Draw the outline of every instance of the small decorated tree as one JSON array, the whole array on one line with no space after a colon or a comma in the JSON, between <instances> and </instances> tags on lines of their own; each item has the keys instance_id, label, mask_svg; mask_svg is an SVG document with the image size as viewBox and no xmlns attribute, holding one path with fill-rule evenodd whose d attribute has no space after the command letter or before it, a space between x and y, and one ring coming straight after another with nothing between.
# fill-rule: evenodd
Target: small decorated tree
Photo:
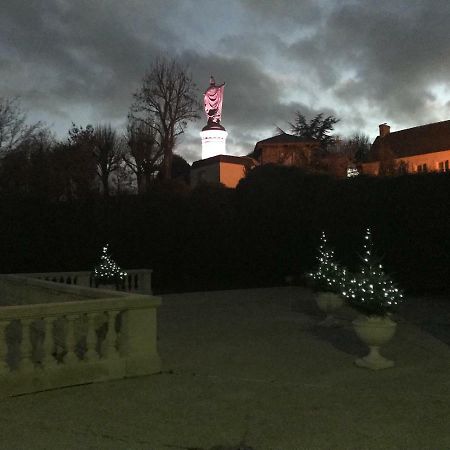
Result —
<instances>
[{"instance_id":1,"label":"small decorated tree","mask_svg":"<svg viewBox=\"0 0 450 450\"><path fill-rule=\"evenodd\" d=\"M345 275L345 270L335 261L334 252L327 244L327 240L325 232L322 232L317 258L317 266L315 271L305 274L309 280L309 283L315 291L337 293L341 293L341 288Z\"/></svg>"},{"instance_id":2,"label":"small decorated tree","mask_svg":"<svg viewBox=\"0 0 450 450\"><path fill-rule=\"evenodd\" d=\"M362 262L360 272L349 277L343 289L342 294L347 301L349 305L362 314L369 316L385 316L394 311L398 305L403 301L403 294L387 274L385 274L380 259L373 254L373 244L370 230L368 227L364 239Z\"/></svg>"},{"instance_id":3,"label":"small decorated tree","mask_svg":"<svg viewBox=\"0 0 450 450\"><path fill-rule=\"evenodd\" d=\"M115 262L112 258L108 250L109 245L107 243L103 248L102 253L100 257L100 263L94 267L92 274L96 287L102 284L115 284L117 289L122 285L127 275L127 273L120 268Z\"/></svg>"},{"instance_id":4,"label":"small decorated tree","mask_svg":"<svg viewBox=\"0 0 450 450\"><path fill-rule=\"evenodd\" d=\"M343 282L345 275L345 270L334 260L334 252L327 244L325 232L322 232L321 239L318 251L316 270L305 275L309 278L309 282L316 294L315 298L317 305L326 315L325 319L318 324L327 327L339 326L341 322L333 317L332 313L342 306L343 301L340 295Z\"/></svg>"}]
</instances>

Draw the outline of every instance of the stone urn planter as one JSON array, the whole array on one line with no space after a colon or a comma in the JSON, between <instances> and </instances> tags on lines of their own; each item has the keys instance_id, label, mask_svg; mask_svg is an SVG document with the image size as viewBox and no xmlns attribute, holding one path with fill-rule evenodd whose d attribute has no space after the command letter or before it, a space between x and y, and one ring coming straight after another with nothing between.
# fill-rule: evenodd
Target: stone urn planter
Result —
<instances>
[{"instance_id":1,"label":"stone urn planter","mask_svg":"<svg viewBox=\"0 0 450 450\"><path fill-rule=\"evenodd\" d=\"M315 298L318 308L326 314L325 319L319 322L319 326L328 327L335 327L340 325L339 320L334 317L332 313L341 307L343 303L343 299L337 294L332 292L317 292Z\"/></svg>"},{"instance_id":2,"label":"stone urn planter","mask_svg":"<svg viewBox=\"0 0 450 450\"><path fill-rule=\"evenodd\" d=\"M404 300L402 291L398 288L389 275L384 272L380 259L373 254L373 246L370 229L367 227L364 239L363 251L361 257L362 263L358 273L349 273L342 288L342 294L349 306L362 315L353 321L353 327L358 337L369 347L370 351L366 356L355 361L356 366L377 370L395 366L393 362L383 357L380 353L380 347L385 344L394 336L397 324L391 318L391 314L396 310L398 305Z\"/></svg>"},{"instance_id":3,"label":"stone urn planter","mask_svg":"<svg viewBox=\"0 0 450 450\"><path fill-rule=\"evenodd\" d=\"M387 359L380 354L380 347L390 341L395 333L397 324L387 316L360 316L352 322L355 332L360 339L368 346L370 350L368 354L362 358L358 358L355 362L357 366L376 370L388 368L394 366L394 361Z\"/></svg>"}]
</instances>

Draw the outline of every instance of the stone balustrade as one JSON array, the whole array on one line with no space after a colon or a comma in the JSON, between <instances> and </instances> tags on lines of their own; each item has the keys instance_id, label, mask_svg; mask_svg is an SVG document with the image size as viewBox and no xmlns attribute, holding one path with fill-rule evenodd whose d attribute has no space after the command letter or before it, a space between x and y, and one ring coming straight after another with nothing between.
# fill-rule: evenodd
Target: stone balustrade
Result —
<instances>
[{"instance_id":1,"label":"stone balustrade","mask_svg":"<svg viewBox=\"0 0 450 450\"><path fill-rule=\"evenodd\" d=\"M1 279L9 283L26 284L59 292L62 302L0 306L0 397L15 395L67 386L155 373L161 370L156 344L156 311L161 302L157 297L62 284L56 285L47 281L25 278L15 275L1 275ZM81 301L64 301L64 293L86 298Z\"/></svg>"},{"instance_id":2,"label":"stone balustrade","mask_svg":"<svg viewBox=\"0 0 450 450\"><path fill-rule=\"evenodd\" d=\"M57 272L35 273L29 273L17 274L17 275L29 278L35 278L55 282L80 286L89 287L96 287L90 271L72 271L70 272ZM132 269L130 270L126 270L127 276L120 288L125 291L152 295L152 269ZM101 284L98 288L102 288Z\"/></svg>"}]
</instances>

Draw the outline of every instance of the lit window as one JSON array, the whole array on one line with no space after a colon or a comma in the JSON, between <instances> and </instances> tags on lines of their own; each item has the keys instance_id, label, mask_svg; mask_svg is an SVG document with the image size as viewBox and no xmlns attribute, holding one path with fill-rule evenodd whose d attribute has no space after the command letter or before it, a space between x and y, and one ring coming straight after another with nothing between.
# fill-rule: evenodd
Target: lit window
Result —
<instances>
[{"instance_id":1,"label":"lit window","mask_svg":"<svg viewBox=\"0 0 450 450\"><path fill-rule=\"evenodd\" d=\"M423 164L419 164L417 167L417 172L419 173L423 172L427 172L427 164L425 163Z\"/></svg>"}]
</instances>

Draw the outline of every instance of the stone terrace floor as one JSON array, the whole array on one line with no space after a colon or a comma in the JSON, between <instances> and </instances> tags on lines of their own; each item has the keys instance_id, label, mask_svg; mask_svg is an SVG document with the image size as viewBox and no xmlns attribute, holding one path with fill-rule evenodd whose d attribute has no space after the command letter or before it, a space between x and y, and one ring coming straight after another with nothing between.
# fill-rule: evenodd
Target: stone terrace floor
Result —
<instances>
[{"instance_id":1,"label":"stone terrace floor","mask_svg":"<svg viewBox=\"0 0 450 450\"><path fill-rule=\"evenodd\" d=\"M342 328L322 329L316 325L322 318L316 309L310 292L299 287L278 288L165 295L159 313L159 350L163 363L163 373L145 377L73 387L2 400L0 406L0 449L201 449L228 450L242 448L257 450L344 449L450 449L450 302L435 302L432 310L423 299L415 299L399 319L396 337L383 350L384 355L396 361L396 367L377 372L359 368L352 364L355 358L367 352L351 330L352 311L344 308L338 315L342 321Z\"/></svg>"}]
</instances>

